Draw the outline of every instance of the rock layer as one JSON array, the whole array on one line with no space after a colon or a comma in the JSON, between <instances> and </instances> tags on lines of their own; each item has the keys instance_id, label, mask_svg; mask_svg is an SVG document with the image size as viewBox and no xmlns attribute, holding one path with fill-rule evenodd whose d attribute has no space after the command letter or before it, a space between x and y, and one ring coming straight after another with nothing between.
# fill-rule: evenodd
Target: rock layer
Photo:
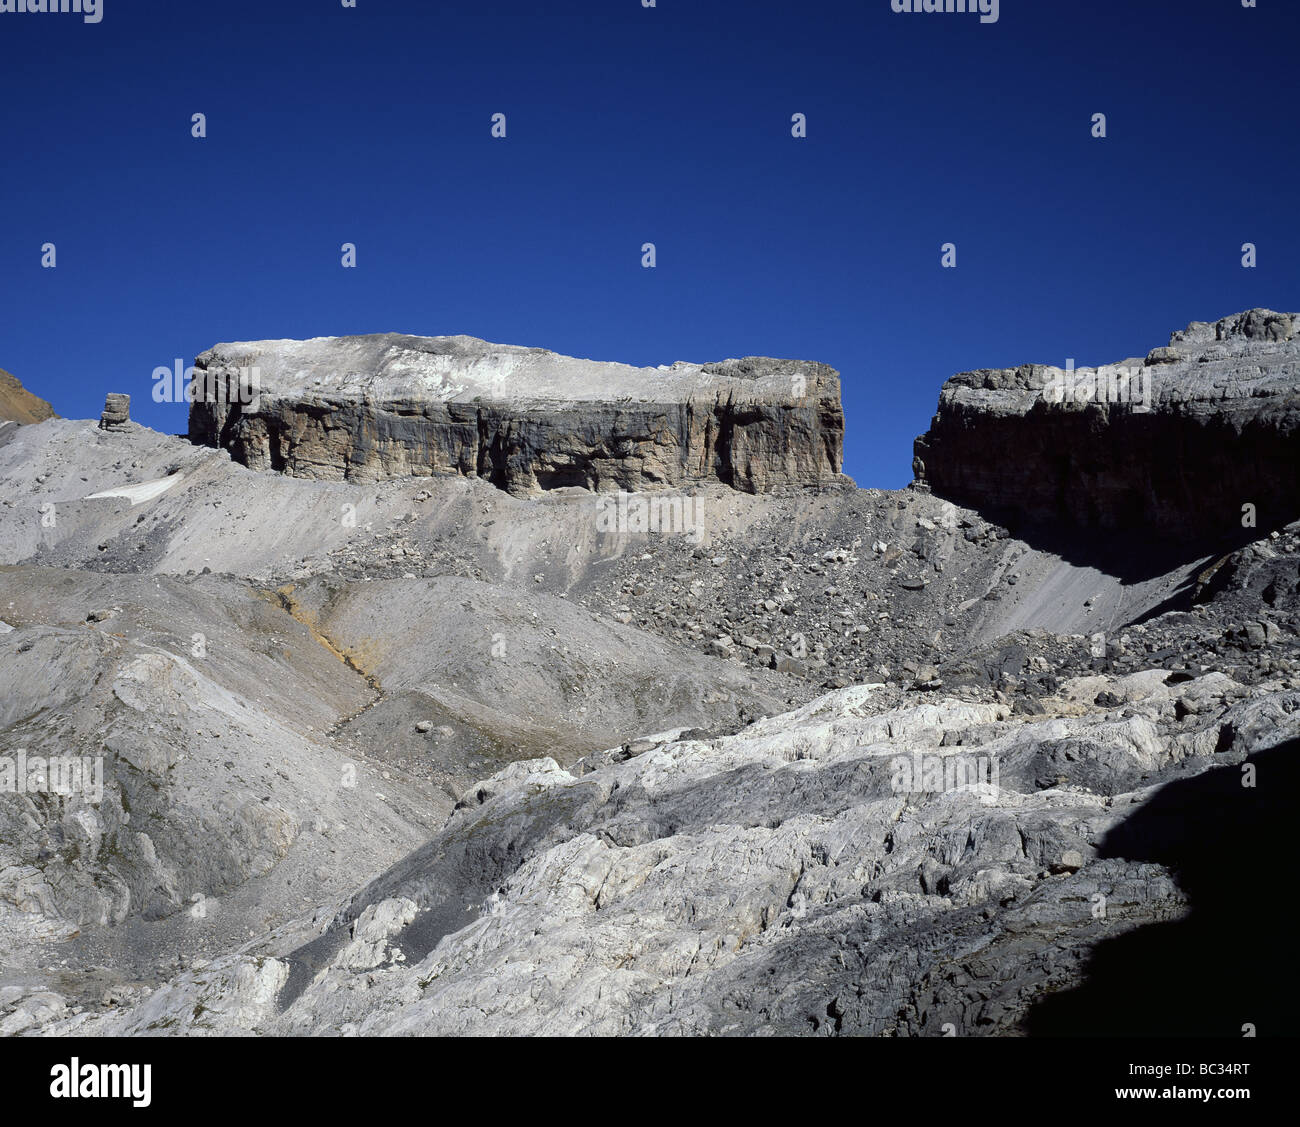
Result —
<instances>
[{"instance_id":1,"label":"rock layer","mask_svg":"<svg viewBox=\"0 0 1300 1127\"><path fill-rule=\"evenodd\" d=\"M428 338L387 335L217 345L199 357L188 433L193 442L225 448L249 468L329 480L372 481L452 472L482 477L515 494L572 485L595 490L675 488L713 480L750 493L839 483L841 478L843 426L838 373L823 364L752 357L704 365L681 363L653 369L575 359L542 350L492 344L466 336Z\"/></svg>"},{"instance_id":2,"label":"rock layer","mask_svg":"<svg viewBox=\"0 0 1300 1127\"><path fill-rule=\"evenodd\" d=\"M1300 513L1300 315L1257 309L1211 322L1194 322L1144 358L1075 372L1039 365L970 371L947 381L929 431L915 441L915 478L940 495L1007 519L1093 531L1135 531L1177 541L1212 541L1241 535L1244 505L1252 505L1259 528L1280 527Z\"/></svg>"},{"instance_id":3,"label":"rock layer","mask_svg":"<svg viewBox=\"0 0 1300 1127\"><path fill-rule=\"evenodd\" d=\"M102 430L117 429L130 422L129 408L130 404L130 395L118 393L109 393L106 397L105 406L101 415L99 426Z\"/></svg>"}]
</instances>

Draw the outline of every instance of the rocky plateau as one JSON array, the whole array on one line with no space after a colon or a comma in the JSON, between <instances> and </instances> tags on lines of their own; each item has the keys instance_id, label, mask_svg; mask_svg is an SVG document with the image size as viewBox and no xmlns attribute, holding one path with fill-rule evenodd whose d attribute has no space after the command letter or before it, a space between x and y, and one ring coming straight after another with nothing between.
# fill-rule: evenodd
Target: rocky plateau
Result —
<instances>
[{"instance_id":1,"label":"rocky plateau","mask_svg":"<svg viewBox=\"0 0 1300 1127\"><path fill-rule=\"evenodd\" d=\"M200 355L187 436L164 435L130 420L127 397L112 393L101 421L11 416L0 437L0 1033L13 1035L1219 1035L1280 1031L1290 1011L1281 898L1300 718L1300 316L1261 309L1190 326L1143 358L1103 369L980 369L945 383L906 490L861 489L843 475L839 374L824 364L760 358L640 369L456 337L377 336L219 345ZM68 756L97 765L99 788L43 785ZM5 789L5 764L23 763L27 782Z\"/></svg>"}]
</instances>

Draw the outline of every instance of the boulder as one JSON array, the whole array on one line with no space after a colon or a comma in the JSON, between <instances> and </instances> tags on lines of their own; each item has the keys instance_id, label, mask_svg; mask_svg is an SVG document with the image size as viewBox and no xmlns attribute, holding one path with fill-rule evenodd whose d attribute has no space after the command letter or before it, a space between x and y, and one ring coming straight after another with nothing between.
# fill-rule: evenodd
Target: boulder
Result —
<instances>
[{"instance_id":1,"label":"boulder","mask_svg":"<svg viewBox=\"0 0 1300 1127\"><path fill-rule=\"evenodd\" d=\"M107 430L115 429L123 426L130 421L129 409L130 405L130 395L118 393L110 393L106 395L105 405L99 423L100 429Z\"/></svg>"}]
</instances>

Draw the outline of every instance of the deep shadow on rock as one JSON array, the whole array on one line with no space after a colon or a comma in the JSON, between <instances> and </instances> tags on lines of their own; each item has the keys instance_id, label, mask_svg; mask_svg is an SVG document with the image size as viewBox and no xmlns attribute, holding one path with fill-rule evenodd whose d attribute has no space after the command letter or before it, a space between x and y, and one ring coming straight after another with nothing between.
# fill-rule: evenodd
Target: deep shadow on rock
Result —
<instances>
[{"instance_id":1,"label":"deep shadow on rock","mask_svg":"<svg viewBox=\"0 0 1300 1127\"><path fill-rule=\"evenodd\" d=\"M1214 322L1195 322L1171 336L1169 346L1103 369L1064 370L1037 365L959 373L945 383L929 430L915 440L914 474L937 495L1009 524L1057 527L1082 534L1077 544L1065 543L1060 551L1071 563L1093 563L1093 540L1103 545L1114 538L1181 546L1192 554L1227 540L1226 551L1245 542L1241 523L1271 531L1300 518L1300 399L1296 393L1300 316L1256 308Z\"/></svg>"},{"instance_id":2,"label":"deep shadow on rock","mask_svg":"<svg viewBox=\"0 0 1300 1127\"><path fill-rule=\"evenodd\" d=\"M1293 845L1300 745L1295 739L1233 765L1169 784L1105 838L1099 856L1160 863L1170 868L1190 901L1190 913L1179 921L1149 925L1098 945L1089 961L1084 983L1072 991L1044 998L1029 1012L1023 1027L1032 1036L1240 1037L1248 1024L1261 1036L1293 1033L1296 995L1293 983L1294 943L1287 890L1279 878ZM1247 765L1254 768L1255 787L1242 785Z\"/></svg>"}]
</instances>

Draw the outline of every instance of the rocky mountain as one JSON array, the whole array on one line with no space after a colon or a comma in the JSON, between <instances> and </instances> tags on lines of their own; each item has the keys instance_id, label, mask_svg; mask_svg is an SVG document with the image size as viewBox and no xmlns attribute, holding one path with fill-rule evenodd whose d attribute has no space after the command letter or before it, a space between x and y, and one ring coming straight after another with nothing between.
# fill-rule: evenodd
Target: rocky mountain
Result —
<instances>
[{"instance_id":1,"label":"rocky mountain","mask_svg":"<svg viewBox=\"0 0 1300 1127\"><path fill-rule=\"evenodd\" d=\"M465 336L427 338L385 334L376 336L222 344L198 356L189 434L192 440L229 449L236 460L251 467L328 480L373 481L448 473L478 476L516 494L565 486L634 490L717 481L750 493L841 482L843 422L837 373L825 365L758 358L647 369L564 357L545 350L496 345Z\"/></svg>"},{"instance_id":2,"label":"rocky mountain","mask_svg":"<svg viewBox=\"0 0 1300 1127\"><path fill-rule=\"evenodd\" d=\"M0 370L0 422L6 421L21 424L31 424L55 417L55 413L50 404L27 391L17 379L7 371Z\"/></svg>"},{"instance_id":3,"label":"rocky mountain","mask_svg":"<svg viewBox=\"0 0 1300 1127\"><path fill-rule=\"evenodd\" d=\"M1256 488L1259 525L1220 545L1214 505L1184 509L1191 536L1130 520L1119 475L1086 506L1016 493L1017 455L1047 457L1040 428L1062 414L1056 455L1067 467L1091 465L1094 444L1120 450L1126 411L1037 402L1053 371L950 380L923 452L924 480L903 491L856 490L804 443L817 430L780 384L802 374L817 402L839 401L829 369L783 361L735 361L723 371L620 369L457 338L380 337L219 347L201 366L227 382L266 362L259 403L196 402L190 441L136 425L60 420L13 430L0 449L0 789L21 761L37 785L0 792L0 1032L15 1034L771 1034L966 1035L1267 1032L1287 1020L1282 928L1272 919L1300 722L1300 521L1273 521L1297 445L1282 418L1300 388L1289 321L1258 311L1190 328L1196 359L1152 360L1152 423L1180 430L1184 464L1216 463ZM692 421L742 399L746 473L708 430L676 430L652 451L618 455L607 437L673 403ZM1179 399L1165 378L1183 365L1199 379L1226 364L1258 394ZM463 410L517 444L485 472L450 419ZM100 788L39 785L71 751L99 772ZM1151 512L1190 504L1156 478ZM1076 551L1101 524L1111 548Z\"/></svg>"},{"instance_id":4,"label":"rocky mountain","mask_svg":"<svg viewBox=\"0 0 1300 1127\"><path fill-rule=\"evenodd\" d=\"M1244 506L1261 526L1275 527L1300 517L1300 460L1295 457L1300 408L1300 315L1256 309L1213 322L1194 322L1145 356L1094 369L1064 369L1038 365L971 371L946 382L931 428L915 442L915 478L941 495L1015 522L1103 533L1121 531L1161 538L1208 543L1241 540Z\"/></svg>"}]
</instances>

